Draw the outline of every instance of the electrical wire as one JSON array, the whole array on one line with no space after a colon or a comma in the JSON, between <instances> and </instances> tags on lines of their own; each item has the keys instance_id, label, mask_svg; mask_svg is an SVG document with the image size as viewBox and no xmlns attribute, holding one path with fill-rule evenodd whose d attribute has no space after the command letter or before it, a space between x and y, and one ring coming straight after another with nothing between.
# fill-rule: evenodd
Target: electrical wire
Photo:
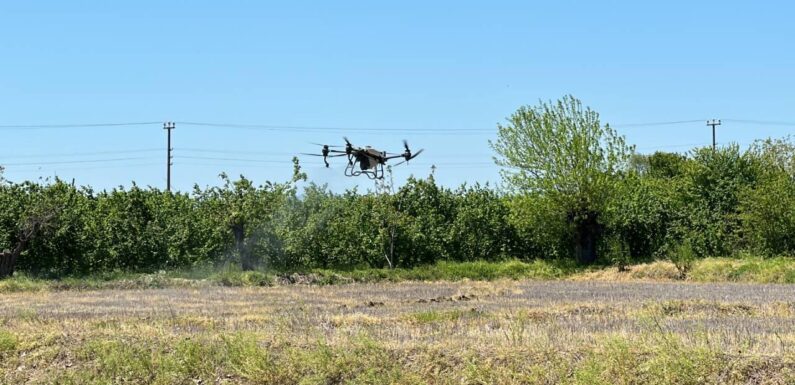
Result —
<instances>
[{"instance_id":1,"label":"electrical wire","mask_svg":"<svg viewBox=\"0 0 795 385\"><path fill-rule=\"evenodd\" d=\"M795 126L795 122L777 121L756 120L740 119L722 119L722 121L727 122L743 123L752 124L764 125L777 126Z\"/></svg>"},{"instance_id":2,"label":"electrical wire","mask_svg":"<svg viewBox=\"0 0 795 385\"><path fill-rule=\"evenodd\" d=\"M225 128L240 128L258 130L282 131L286 130L301 131L335 131L358 132L386 132L409 133L448 133L452 134L471 133L494 133L495 129L469 129L465 128L459 129L447 129L443 128L427 129L419 129L407 128L403 129L393 128L365 128L322 126L303 126L281 125L259 124L218 123L181 121L177 121L176 124L180 125Z\"/></svg>"},{"instance_id":3,"label":"electrical wire","mask_svg":"<svg viewBox=\"0 0 795 385\"><path fill-rule=\"evenodd\" d=\"M188 152L226 154L233 154L231 155L240 154L250 155L273 156L299 156L300 154L293 152L276 152L254 151L228 150L220 150L204 148L191 148L175 147L174 152L179 153ZM488 156L493 155L489 153L475 153L467 152L469 153L453 154L435 154L434 157L467 157ZM319 151L317 155L321 155ZM399 155L401 154L395 153L393 153Z\"/></svg>"},{"instance_id":4,"label":"electrical wire","mask_svg":"<svg viewBox=\"0 0 795 385\"><path fill-rule=\"evenodd\" d=\"M177 159L184 159L205 160L228 161L239 161L243 162L264 163L275 163L280 164L293 163L288 161L272 160L253 159L239 158L229 158L215 157L193 156L187 156L175 155L174 158Z\"/></svg>"},{"instance_id":5,"label":"electrical wire","mask_svg":"<svg viewBox=\"0 0 795 385\"><path fill-rule=\"evenodd\" d=\"M163 123L161 122L149 121L151 122L134 122L112 123L91 123L69 124L38 124L16 125L0 125L0 129L40 129L63 128L86 128L109 127L134 126L155 125L159 125Z\"/></svg>"},{"instance_id":6,"label":"electrical wire","mask_svg":"<svg viewBox=\"0 0 795 385\"><path fill-rule=\"evenodd\" d=\"M224 128L239 128L269 130L324 131L396 132L419 133L451 133L455 134L467 132L482 133L493 133L496 129L468 128L432 128L428 129L406 128L360 127L330 126L315 126L268 124L251 124L186 121L174 121L178 125ZM122 122L88 123L44 124L12 124L0 125L0 129L36 129L59 128L83 128L106 127L161 125L163 121L143 121L141 122ZM692 119L688 120L649 122L617 124L610 125L614 127L640 127L674 125L705 122L707 119ZM731 119L721 119L727 122L745 123L767 125L794 126L795 122L746 119Z\"/></svg>"},{"instance_id":7,"label":"electrical wire","mask_svg":"<svg viewBox=\"0 0 795 385\"><path fill-rule=\"evenodd\" d=\"M296 153L286 152L276 152L254 151L228 150L223 150L200 148L191 148L175 147L174 151L182 153L183 152L212 153L219 154L242 154L251 155L274 156L292 156Z\"/></svg>"},{"instance_id":8,"label":"electrical wire","mask_svg":"<svg viewBox=\"0 0 795 385\"><path fill-rule=\"evenodd\" d=\"M686 120L676 121L658 122L640 123L618 124L612 124L609 126L616 128L621 128L644 127L672 125L688 124L693 123L705 122L707 120Z\"/></svg>"},{"instance_id":9,"label":"electrical wire","mask_svg":"<svg viewBox=\"0 0 795 385\"><path fill-rule=\"evenodd\" d=\"M497 167L494 163L473 164L461 165L440 163L430 164L416 164L412 163L407 166L403 165L397 167L396 170L429 167L434 167L446 169L451 168L459 169L474 168L486 168ZM212 167L223 168L228 167L251 168L259 168L263 166L252 164L223 164L213 163L191 162L176 162L175 165L195 167ZM325 168L324 163L302 163L301 166L306 167L320 167ZM329 169L332 171L337 170L342 170L339 168L335 168L333 164ZM388 163L387 166L391 166Z\"/></svg>"},{"instance_id":10,"label":"electrical wire","mask_svg":"<svg viewBox=\"0 0 795 385\"><path fill-rule=\"evenodd\" d=\"M163 162L145 162L143 163L134 163L112 164L100 165L78 166L64 166L54 167L51 165L46 165L42 167L31 167L31 166L7 168L3 170L3 174L9 174L26 172L47 171L79 170L109 169L112 168L140 167L151 166L162 166Z\"/></svg>"},{"instance_id":11,"label":"electrical wire","mask_svg":"<svg viewBox=\"0 0 795 385\"><path fill-rule=\"evenodd\" d=\"M692 143L688 144L679 144L671 145L651 146L647 146L639 147L636 149L641 150L651 150L669 148L697 147L710 146L711 146L711 143Z\"/></svg>"},{"instance_id":12,"label":"electrical wire","mask_svg":"<svg viewBox=\"0 0 795 385\"><path fill-rule=\"evenodd\" d=\"M368 132L389 134L394 133L441 135L451 135L495 133L496 129L478 129L474 128L462 129L440 128L421 129L413 128L400 129L396 128L364 128L321 126L304 126L261 124L216 123L192 121L179 121L175 123L185 126L225 128L240 128L256 130L310 132L327 131ZM188 148L176 148L175 159L198 160L217 162L240 162L252 164L292 164L289 160L256 159L248 157L227 157L180 155L182 151L189 153L228 154L266 156L293 156L297 154L281 152L227 150L208 148ZM140 122L92 123L55 124L0 125L0 130L25 129L67 128L102 128L132 126L161 125L160 121ZM160 148L148 148L144 149L65 153L2 155L2 159L47 158L95 156L99 155L144 153L165 151ZM5 167L66 165L73 164L89 165L95 163L118 162L148 159L144 157L120 157L107 159L63 160L40 162L16 162L0 164ZM617 128L646 127L700 123L707 121L703 119L667 121L621 124L612 125ZM724 122L776 126L795 126L795 122L745 119L723 119ZM492 162L453 162L434 163L438 166L453 167L478 167L495 166ZM655 146L645 146L640 149L652 149L707 146L710 144L698 143ZM437 154L436 157L475 156L472 154L461 155L447 154ZM420 166L429 166L432 164L414 163ZM122 165L106 165L110 167L125 167ZM92 166L80 166L87 169ZM308 165L314 164L301 162Z\"/></svg>"},{"instance_id":13,"label":"electrical wire","mask_svg":"<svg viewBox=\"0 0 795 385\"><path fill-rule=\"evenodd\" d=\"M61 157L84 156L104 155L115 154L128 154L135 153L158 152L166 151L161 148L152 148L148 149L119 150L109 151L88 152L78 153L65 153L43 154L3 154L2 159L11 158L44 158Z\"/></svg>"},{"instance_id":14,"label":"electrical wire","mask_svg":"<svg viewBox=\"0 0 795 385\"><path fill-rule=\"evenodd\" d=\"M288 160L266 160L258 159L236 158L207 157L191 156L175 156L175 160L206 160L240 162L262 163L283 164L292 164L292 161ZM451 165L466 166L489 165L494 165L494 162L447 162L425 163L412 163L411 164L430 166L434 165ZM301 162L302 165L324 165L320 162Z\"/></svg>"},{"instance_id":15,"label":"electrical wire","mask_svg":"<svg viewBox=\"0 0 795 385\"><path fill-rule=\"evenodd\" d=\"M98 163L113 162L135 160L141 160L152 159L145 157L129 157L125 158L117 158L101 159L83 160L63 161L41 162L34 162L12 163L0 163L0 166L6 167L7 166L29 166L48 165L71 164L83 164Z\"/></svg>"}]
</instances>

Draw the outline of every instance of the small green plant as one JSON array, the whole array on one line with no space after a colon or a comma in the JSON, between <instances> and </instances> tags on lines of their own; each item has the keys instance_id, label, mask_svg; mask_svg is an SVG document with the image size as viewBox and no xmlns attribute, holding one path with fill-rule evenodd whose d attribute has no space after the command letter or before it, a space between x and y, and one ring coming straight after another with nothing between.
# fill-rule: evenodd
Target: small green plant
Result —
<instances>
[{"instance_id":1,"label":"small green plant","mask_svg":"<svg viewBox=\"0 0 795 385\"><path fill-rule=\"evenodd\" d=\"M671 249L668 254L668 258L675 266L681 279L685 279L692 269L697 258L696 253L694 250L690 239L685 239L678 246Z\"/></svg>"},{"instance_id":2,"label":"small green plant","mask_svg":"<svg viewBox=\"0 0 795 385\"><path fill-rule=\"evenodd\" d=\"M155 371L154 364L155 350L138 341L104 340L89 340L76 354L77 358L81 360L89 360L95 362L103 378L109 379L114 378L132 381L143 379L151 379Z\"/></svg>"},{"instance_id":3,"label":"small green plant","mask_svg":"<svg viewBox=\"0 0 795 385\"><path fill-rule=\"evenodd\" d=\"M16 348L17 344L17 338L11 333L0 329L0 353L12 351Z\"/></svg>"},{"instance_id":4,"label":"small green plant","mask_svg":"<svg viewBox=\"0 0 795 385\"><path fill-rule=\"evenodd\" d=\"M0 280L0 293L29 292L43 290L46 286L44 281L33 279L22 274L15 274L13 277Z\"/></svg>"},{"instance_id":5,"label":"small green plant","mask_svg":"<svg viewBox=\"0 0 795 385\"><path fill-rule=\"evenodd\" d=\"M274 283L273 277L265 273L258 271L244 271L228 270L219 274L216 278L217 282L223 286L239 287L240 286L272 286Z\"/></svg>"},{"instance_id":6,"label":"small green plant","mask_svg":"<svg viewBox=\"0 0 795 385\"><path fill-rule=\"evenodd\" d=\"M430 324L449 321L456 321L466 315L464 311L455 309L457 310L443 311L438 311L434 310L410 314L408 319L418 324Z\"/></svg>"},{"instance_id":7,"label":"small green plant","mask_svg":"<svg viewBox=\"0 0 795 385\"><path fill-rule=\"evenodd\" d=\"M617 267L619 272L624 272L628 271L628 265L631 264L631 257L627 243L618 237L610 237L607 242L607 256L611 263Z\"/></svg>"}]
</instances>

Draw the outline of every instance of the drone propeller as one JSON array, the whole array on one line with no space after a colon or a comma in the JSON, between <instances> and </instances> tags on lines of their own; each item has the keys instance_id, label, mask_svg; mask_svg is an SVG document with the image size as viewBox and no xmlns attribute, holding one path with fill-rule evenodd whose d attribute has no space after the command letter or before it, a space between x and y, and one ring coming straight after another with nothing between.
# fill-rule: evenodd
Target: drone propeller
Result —
<instances>
[{"instance_id":1,"label":"drone propeller","mask_svg":"<svg viewBox=\"0 0 795 385\"><path fill-rule=\"evenodd\" d=\"M425 150L423 149L421 149L414 154L407 158L404 156L406 159L393 165L394 166L398 166L404 163L406 163L410 160L415 158L419 155Z\"/></svg>"},{"instance_id":2,"label":"drone propeller","mask_svg":"<svg viewBox=\"0 0 795 385\"><path fill-rule=\"evenodd\" d=\"M352 154L353 150L353 146L352 144L347 137L343 136L344 141L345 139L346 144L345 149L345 153L348 155Z\"/></svg>"},{"instance_id":3,"label":"drone propeller","mask_svg":"<svg viewBox=\"0 0 795 385\"><path fill-rule=\"evenodd\" d=\"M329 150L327 147L329 146L324 146L324 147L321 154L301 153L302 155L323 157L323 160L325 164L325 167L329 167L329 164L327 160L328 157L332 157L347 156L344 153L340 154L333 155L329 155L329 152L335 150Z\"/></svg>"},{"instance_id":4,"label":"drone propeller","mask_svg":"<svg viewBox=\"0 0 795 385\"><path fill-rule=\"evenodd\" d=\"M337 145L330 145L313 142L308 142L311 144L324 147L325 149L326 147L333 148L342 148L345 146Z\"/></svg>"},{"instance_id":5,"label":"drone propeller","mask_svg":"<svg viewBox=\"0 0 795 385\"><path fill-rule=\"evenodd\" d=\"M302 155L312 156L325 157L336 157L345 156L345 154L327 155L318 154L308 153L299 153Z\"/></svg>"},{"instance_id":6,"label":"drone propeller","mask_svg":"<svg viewBox=\"0 0 795 385\"><path fill-rule=\"evenodd\" d=\"M419 150L407 159L408 160L410 160L417 157L418 156L425 150L423 149L421 149Z\"/></svg>"},{"instance_id":7,"label":"drone propeller","mask_svg":"<svg viewBox=\"0 0 795 385\"><path fill-rule=\"evenodd\" d=\"M413 159L419 155L424 151L424 149L420 149L420 150L413 154L412 153L406 140L403 141L405 151L402 155L404 159L404 160L400 162L395 164L394 166L397 166L407 162Z\"/></svg>"}]
</instances>

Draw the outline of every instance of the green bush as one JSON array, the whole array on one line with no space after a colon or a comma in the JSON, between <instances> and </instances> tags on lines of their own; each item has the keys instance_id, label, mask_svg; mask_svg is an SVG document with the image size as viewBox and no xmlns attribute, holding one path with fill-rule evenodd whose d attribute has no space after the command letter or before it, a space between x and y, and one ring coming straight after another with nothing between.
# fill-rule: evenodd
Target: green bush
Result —
<instances>
[{"instance_id":1,"label":"green bush","mask_svg":"<svg viewBox=\"0 0 795 385\"><path fill-rule=\"evenodd\" d=\"M683 242L669 251L669 259L675 266L679 274L681 279L686 278L688 274L692 269L695 262L696 262L697 256L690 239L685 239Z\"/></svg>"},{"instance_id":2,"label":"green bush","mask_svg":"<svg viewBox=\"0 0 795 385\"><path fill-rule=\"evenodd\" d=\"M630 163L610 172L608 180L600 182L599 204L568 202L595 209L584 213L562 204L556 195L530 189L510 193L479 185L449 189L438 185L433 176L412 179L395 190L388 185L375 192L361 193L354 189L335 194L323 186L309 184L299 196L294 183L302 179L298 166L292 181L259 185L243 177L234 181L224 175L220 186L194 189L192 193L175 193L135 186L98 192L57 180L40 183L0 181L0 250L13 249L31 218L48 218L25 246L15 269L34 278L90 277L92 287L101 286L102 276L204 268L215 271L218 266L240 266L216 277L219 282L230 285L268 285L271 274L319 269L370 271L376 275L385 275L379 268L406 271L422 266L415 274L487 278L494 273L478 263L517 260L571 261L594 242L600 251L600 263L622 265L680 253L683 239L693 257L732 256L743 252L767 256L795 256L795 146L786 141L767 141L743 153L738 146L695 150L687 156L664 153L633 157ZM38 283L23 277L5 280L0 291L27 290ZM130 284L157 288L166 277L148 275ZM473 271L440 271L443 261L474 262L460 265ZM65 278L61 285L89 285L88 281L72 282ZM587 188L587 180L577 179L581 189ZM585 223L593 227L586 231L577 228ZM246 275L238 270L255 270Z\"/></svg>"},{"instance_id":3,"label":"green bush","mask_svg":"<svg viewBox=\"0 0 795 385\"><path fill-rule=\"evenodd\" d=\"M6 352L12 351L16 349L17 343L17 339L14 335L9 332L0 329L0 354Z\"/></svg>"}]
</instances>

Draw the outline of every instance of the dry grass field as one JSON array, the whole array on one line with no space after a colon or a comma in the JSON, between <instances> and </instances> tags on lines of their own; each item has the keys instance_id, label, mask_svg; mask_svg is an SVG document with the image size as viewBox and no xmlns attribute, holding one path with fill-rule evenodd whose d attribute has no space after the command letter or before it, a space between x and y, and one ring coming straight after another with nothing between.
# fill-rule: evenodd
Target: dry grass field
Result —
<instances>
[{"instance_id":1,"label":"dry grass field","mask_svg":"<svg viewBox=\"0 0 795 385\"><path fill-rule=\"evenodd\" d=\"M780 384L795 383L795 288L784 285L568 281L488 281L382 283L323 286L296 285L256 288L197 287L136 290L47 291L0 294L0 381L9 384L144 384L542 384L565 383L590 384Z\"/></svg>"}]
</instances>

